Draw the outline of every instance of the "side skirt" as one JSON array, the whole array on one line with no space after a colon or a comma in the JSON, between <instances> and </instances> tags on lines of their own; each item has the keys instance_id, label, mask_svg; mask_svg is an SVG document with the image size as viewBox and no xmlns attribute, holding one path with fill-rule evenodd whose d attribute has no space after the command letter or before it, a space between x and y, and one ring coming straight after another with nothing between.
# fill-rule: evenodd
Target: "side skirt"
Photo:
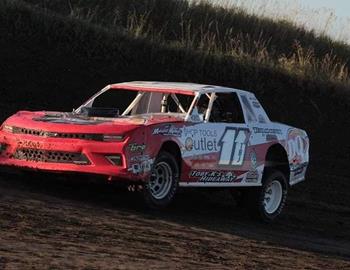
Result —
<instances>
[{"instance_id":1,"label":"side skirt","mask_svg":"<svg viewBox=\"0 0 350 270\"><path fill-rule=\"evenodd\" d=\"M210 183L192 182L180 182L179 185L181 187L252 187L261 186L261 183L243 183L245 184L239 183Z\"/></svg>"}]
</instances>

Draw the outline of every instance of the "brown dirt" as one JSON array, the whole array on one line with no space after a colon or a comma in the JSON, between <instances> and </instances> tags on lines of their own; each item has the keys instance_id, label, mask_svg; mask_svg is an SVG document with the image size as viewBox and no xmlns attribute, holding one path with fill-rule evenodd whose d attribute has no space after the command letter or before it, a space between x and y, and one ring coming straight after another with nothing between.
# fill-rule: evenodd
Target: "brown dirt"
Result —
<instances>
[{"instance_id":1,"label":"brown dirt","mask_svg":"<svg viewBox=\"0 0 350 270\"><path fill-rule=\"evenodd\" d=\"M196 191L180 193L175 203L164 212L153 212L145 209L138 194L116 190L113 186L53 177L49 179L31 179L3 173L0 179L0 269L184 269L231 269L254 268L263 269L350 269L350 207L338 207L312 202L307 202L295 192L291 192L289 203L284 216L273 225L265 225L252 220L245 211L235 206L230 196L224 191L212 192Z\"/></svg>"}]
</instances>

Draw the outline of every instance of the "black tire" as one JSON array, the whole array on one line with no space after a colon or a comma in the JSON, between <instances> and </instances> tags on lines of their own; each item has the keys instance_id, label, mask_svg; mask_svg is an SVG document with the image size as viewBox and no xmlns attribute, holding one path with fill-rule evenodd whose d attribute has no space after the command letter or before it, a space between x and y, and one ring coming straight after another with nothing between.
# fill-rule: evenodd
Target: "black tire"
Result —
<instances>
[{"instance_id":1,"label":"black tire","mask_svg":"<svg viewBox=\"0 0 350 270\"><path fill-rule=\"evenodd\" d=\"M263 221L268 223L272 222L278 218L282 212L286 202L288 190L288 186L287 181L285 175L281 172L277 170L268 170L264 175L261 187L255 188L250 189L245 198L244 198L253 215ZM281 189L281 195L275 196L271 194L279 194L280 191L275 191Z\"/></svg>"},{"instance_id":2,"label":"black tire","mask_svg":"<svg viewBox=\"0 0 350 270\"><path fill-rule=\"evenodd\" d=\"M177 160L169 152L161 151L155 161L152 170L150 178L144 185L143 192L144 199L148 207L155 209L160 209L164 208L170 204L173 200L176 193L178 189L180 172L179 166ZM165 175L161 178L160 175ZM164 182L164 185L160 184ZM162 170L162 174L160 173ZM159 187L162 186L163 188Z\"/></svg>"}]
</instances>

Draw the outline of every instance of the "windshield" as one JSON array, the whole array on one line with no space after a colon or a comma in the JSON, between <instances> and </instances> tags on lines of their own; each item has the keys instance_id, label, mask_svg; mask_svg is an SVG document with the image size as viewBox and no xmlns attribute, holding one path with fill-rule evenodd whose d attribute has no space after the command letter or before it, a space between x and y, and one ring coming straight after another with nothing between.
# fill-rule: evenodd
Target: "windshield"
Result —
<instances>
[{"instance_id":1,"label":"windshield","mask_svg":"<svg viewBox=\"0 0 350 270\"><path fill-rule=\"evenodd\" d=\"M88 116L100 116L109 117L130 116L154 113L166 114L173 113L186 115L195 96L158 92L141 92L125 90L106 89L108 90L103 90L91 98L79 108L76 111L76 113L88 114Z\"/></svg>"}]
</instances>

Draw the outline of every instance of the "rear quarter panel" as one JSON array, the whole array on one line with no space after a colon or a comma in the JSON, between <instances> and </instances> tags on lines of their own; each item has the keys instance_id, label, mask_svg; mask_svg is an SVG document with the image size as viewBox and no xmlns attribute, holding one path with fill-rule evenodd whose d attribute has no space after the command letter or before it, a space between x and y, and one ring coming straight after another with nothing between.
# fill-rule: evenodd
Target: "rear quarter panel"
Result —
<instances>
[{"instance_id":1,"label":"rear quarter panel","mask_svg":"<svg viewBox=\"0 0 350 270\"><path fill-rule=\"evenodd\" d=\"M256 98L253 93L246 92L240 94L240 98L243 111L244 112L246 121L251 128L252 134L251 144L257 153L257 157L260 162L266 163L265 160L268 149L275 144L280 144L285 150L287 154L290 171L290 177L289 181L291 185L295 184L305 179L305 175L309 159L309 139L305 131L303 130L286 125L270 121L263 107Z\"/></svg>"},{"instance_id":2,"label":"rear quarter panel","mask_svg":"<svg viewBox=\"0 0 350 270\"><path fill-rule=\"evenodd\" d=\"M307 133L303 130L295 128L289 127L287 131L287 138L285 148L287 151L290 169L290 184L293 185L305 179L306 171L309 161L309 148L310 144L309 139Z\"/></svg>"},{"instance_id":3,"label":"rear quarter panel","mask_svg":"<svg viewBox=\"0 0 350 270\"><path fill-rule=\"evenodd\" d=\"M287 154L288 162L290 173L289 182L291 186L305 179L306 170L309 162L309 139L305 131L286 125L272 122L268 124L258 124L252 125L253 138L252 143L258 150L258 158L264 161L266 167L267 165L265 160L268 151L271 146L278 144L282 146Z\"/></svg>"}]
</instances>

